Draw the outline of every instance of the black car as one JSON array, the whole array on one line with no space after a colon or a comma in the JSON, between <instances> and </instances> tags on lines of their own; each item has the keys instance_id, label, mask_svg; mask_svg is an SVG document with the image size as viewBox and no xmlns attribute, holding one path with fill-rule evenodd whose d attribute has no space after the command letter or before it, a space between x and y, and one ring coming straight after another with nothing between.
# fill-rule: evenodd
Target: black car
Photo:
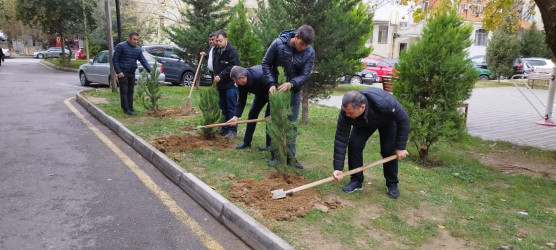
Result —
<instances>
[{"instance_id":1,"label":"black car","mask_svg":"<svg viewBox=\"0 0 556 250\"><path fill-rule=\"evenodd\" d=\"M175 85L189 86L192 84L196 69L187 63L175 53L176 50L181 51L184 50L172 45L160 44L156 44L152 45L148 45L142 46L142 49L153 56L158 58L158 62L164 66L165 82L169 82ZM212 77L202 64L199 74L201 74L200 79L201 85L206 86L210 86L212 83Z\"/></svg>"},{"instance_id":2,"label":"black car","mask_svg":"<svg viewBox=\"0 0 556 250\"><path fill-rule=\"evenodd\" d=\"M377 73L369 70L363 69L362 71L358 72L351 76L345 76L339 79L341 83L360 84L366 84L371 85L376 82L379 82L379 77Z\"/></svg>"}]
</instances>

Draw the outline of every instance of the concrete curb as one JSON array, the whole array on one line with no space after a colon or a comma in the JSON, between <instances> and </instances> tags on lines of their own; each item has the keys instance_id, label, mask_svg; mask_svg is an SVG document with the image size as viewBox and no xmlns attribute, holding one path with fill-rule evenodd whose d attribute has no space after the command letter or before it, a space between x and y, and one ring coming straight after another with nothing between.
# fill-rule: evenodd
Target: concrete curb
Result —
<instances>
[{"instance_id":1,"label":"concrete curb","mask_svg":"<svg viewBox=\"0 0 556 250\"><path fill-rule=\"evenodd\" d=\"M75 100L88 111L92 115L112 130L145 158L148 160L204 208L215 218L221 223L227 227L252 248L257 249L295 249L291 245L270 231L270 230L242 211L232 203L211 188L192 174L187 172L179 165L138 136L133 133L119 122L105 113L78 93Z\"/></svg>"},{"instance_id":2,"label":"concrete curb","mask_svg":"<svg viewBox=\"0 0 556 250\"><path fill-rule=\"evenodd\" d=\"M41 59L39 63L51 69L63 71L70 72L74 72L76 73L80 71L77 69L67 68L58 66L46 61Z\"/></svg>"}]
</instances>

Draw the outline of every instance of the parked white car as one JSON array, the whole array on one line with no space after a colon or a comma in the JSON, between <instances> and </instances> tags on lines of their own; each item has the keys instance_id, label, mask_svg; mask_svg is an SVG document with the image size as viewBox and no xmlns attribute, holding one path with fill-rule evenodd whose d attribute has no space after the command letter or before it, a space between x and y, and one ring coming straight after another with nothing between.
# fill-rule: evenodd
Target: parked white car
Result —
<instances>
[{"instance_id":1,"label":"parked white car","mask_svg":"<svg viewBox=\"0 0 556 250\"><path fill-rule=\"evenodd\" d=\"M554 63L549 59L536 57L531 57L533 58L522 58L522 61L529 63L530 65L534 67L536 73L548 73L548 74L552 73L553 67L554 67Z\"/></svg>"},{"instance_id":2,"label":"parked white car","mask_svg":"<svg viewBox=\"0 0 556 250\"><path fill-rule=\"evenodd\" d=\"M90 59L88 63L84 64L79 67L79 74L80 82L82 86L88 86L91 82L103 84L110 85L110 76L109 78L110 67L108 50L103 50L92 59ZM159 82L164 82L165 76L163 72L163 68L161 64L157 64L157 70L160 74L158 78ZM146 52L142 52L145 58L153 68L155 62L155 58ZM135 78L138 79L141 77L141 73L144 69L140 62L137 61L138 67L135 73Z\"/></svg>"},{"instance_id":3,"label":"parked white car","mask_svg":"<svg viewBox=\"0 0 556 250\"><path fill-rule=\"evenodd\" d=\"M54 57L60 57L60 55L62 52L62 48L60 47L50 47L49 49L42 51L36 51L33 53L33 57L36 58L41 59L47 57L45 58ZM66 56L70 56L70 50L66 47L64 53L65 51Z\"/></svg>"}]
</instances>

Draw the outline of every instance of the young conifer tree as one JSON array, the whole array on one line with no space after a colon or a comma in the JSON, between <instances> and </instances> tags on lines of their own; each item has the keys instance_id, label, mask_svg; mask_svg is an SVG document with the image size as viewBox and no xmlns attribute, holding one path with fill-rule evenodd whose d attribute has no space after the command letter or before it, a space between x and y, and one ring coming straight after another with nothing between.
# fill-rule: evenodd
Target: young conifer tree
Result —
<instances>
[{"instance_id":1,"label":"young conifer tree","mask_svg":"<svg viewBox=\"0 0 556 250\"><path fill-rule=\"evenodd\" d=\"M213 86L200 92L200 102L199 107L202 112L203 118L203 125L207 125L217 123L221 118L221 111L219 107L219 95L216 89L215 84ZM207 139L211 139L215 138L217 128L207 128L202 130L203 136Z\"/></svg>"},{"instance_id":2,"label":"young conifer tree","mask_svg":"<svg viewBox=\"0 0 556 250\"><path fill-rule=\"evenodd\" d=\"M137 82L137 88L136 95L142 102L145 109L150 110L155 110L159 109L158 101L161 97L160 91L161 83L157 80L160 74L157 69L157 62L155 61L152 72L149 75L145 69L142 73L140 77Z\"/></svg>"},{"instance_id":3,"label":"young conifer tree","mask_svg":"<svg viewBox=\"0 0 556 250\"><path fill-rule=\"evenodd\" d=\"M279 163L274 166L281 175L285 178L287 171L287 156L292 154L289 144L292 140L295 134L294 128L296 123L291 121L287 118L292 115L291 100L291 92L282 92L276 91L269 95L269 102L271 113L271 119L267 123L267 132L272 140L272 150L276 155Z\"/></svg>"},{"instance_id":4,"label":"young conifer tree","mask_svg":"<svg viewBox=\"0 0 556 250\"><path fill-rule=\"evenodd\" d=\"M400 76L394 83L393 92L409 115L411 123L410 143L412 141L419 152L421 162L426 163L430 147L441 139L448 141L455 140L466 133L463 113L457 108L470 97L472 89L477 78L477 73L467 56L466 50L471 44L469 37L473 29L471 25L465 23L458 15L455 8L438 14L428 19L423 30L422 40L410 47L408 52L401 55L400 60L396 67Z\"/></svg>"}]
</instances>

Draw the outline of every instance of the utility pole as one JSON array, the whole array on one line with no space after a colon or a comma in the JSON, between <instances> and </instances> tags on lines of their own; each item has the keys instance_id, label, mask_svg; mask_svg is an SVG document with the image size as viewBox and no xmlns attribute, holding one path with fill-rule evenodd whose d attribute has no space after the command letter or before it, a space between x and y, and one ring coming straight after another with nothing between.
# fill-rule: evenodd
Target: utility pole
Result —
<instances>
[{"instance_id":1,"label":"utility pole","mask_svg":"<svg viewBox=\"0 0 556 250\"><path fill-rule=\"evenodd\" d=\"M110 75L110 83L112 91L113 92L117 92L116 80L116 76L114 70L113 59L112 61L113 55L113 41L112 34L111 15L111 11L110 4L109 0L105 0L106 25L107 35L107 42L109 50Z\"/></svg>"},{"instance_id":2,"label":"utility pole","mask_svg":"<svg viewBox=\"0 0 556 250\"><path fill-rule=\"evenodd\" d=\"M122 32L121 25L120 8L120 2L119 0L115 0L116 8L117 27L118 35L118 45L121 41L122 43Z\"/></svg>"}]
</instances>

